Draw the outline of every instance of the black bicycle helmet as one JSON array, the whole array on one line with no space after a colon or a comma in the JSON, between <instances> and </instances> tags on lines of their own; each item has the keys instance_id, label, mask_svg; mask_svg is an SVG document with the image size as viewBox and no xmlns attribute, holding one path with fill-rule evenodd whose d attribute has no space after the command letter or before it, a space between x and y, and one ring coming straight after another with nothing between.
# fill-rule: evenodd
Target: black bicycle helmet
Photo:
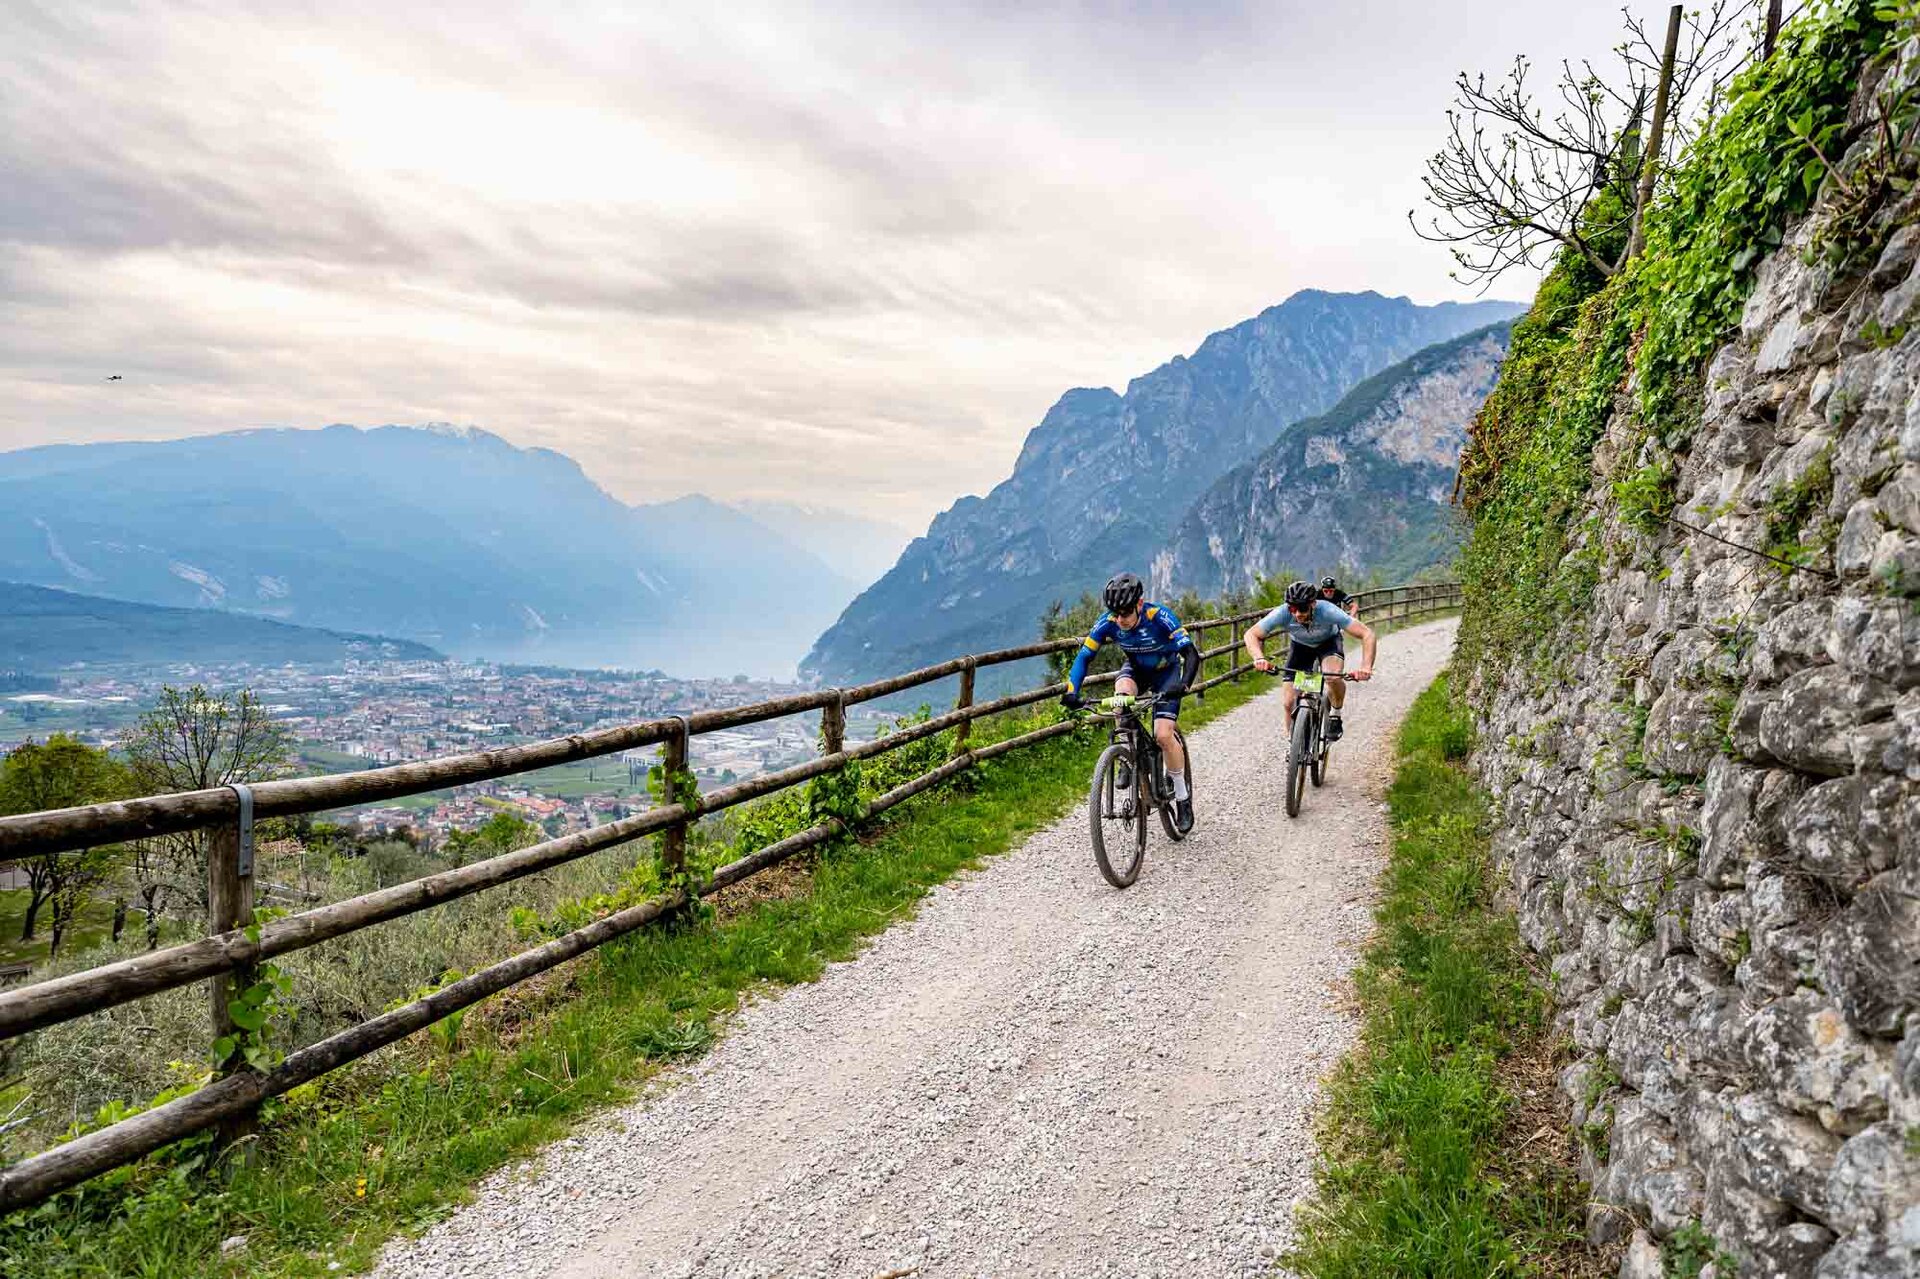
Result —
<instances>
[{"instance_id":1,"label":"black bicycle helmet","mask_svg":"<svg viewBox=\"0 0 1920 1279\"><path fill-rule=\"evenodd\" d=\"M1333 576L1329 575L1322 578L1319 584L1321 591L1338 591L1338 586L1337 581Z\"/></svg>"},{"instance_id":2,"label":"black bicycle helmet","mask_svg":"<svg viewBox=\"0 0 1920 1279\"><path fill-rule=\"evenodd\" d=\"M1319 597L1315 587L1307 581L1297 580L1288 586L1285 593L1285 603L1290 608L1310 607Z\"/></svg>"},{"instance_id":3,"label":"black bicycle helmet","mask_svg":"<svg viewBox=\"0 0 1920 1279\"><path fill-rule=\"evenodd\" d=\"M1103 591L1103 603L1109 612L1116 615L1123 615L1131 612L1144 598L1144 585L1139 577L1129 572L1122 572L1109 580Z\"/></svg>"}]
</instances>

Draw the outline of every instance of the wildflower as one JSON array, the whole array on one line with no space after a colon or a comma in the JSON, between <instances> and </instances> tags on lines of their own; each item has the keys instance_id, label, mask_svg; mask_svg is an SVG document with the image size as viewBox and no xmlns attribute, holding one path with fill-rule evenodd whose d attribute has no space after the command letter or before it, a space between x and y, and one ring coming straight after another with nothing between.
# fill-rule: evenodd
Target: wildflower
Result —
<instances>
[{"instance_id":1,"label":"wildflower","mask_svg":"<svg viewBox=\"0 0 1920 1279\"><path fill-rule=\"evenodd\" d=\"M355 1199L364 1199L367 1193L368 1181L364 1175L356 1179L354 1190Z\"/></svg>"}]
</instances>

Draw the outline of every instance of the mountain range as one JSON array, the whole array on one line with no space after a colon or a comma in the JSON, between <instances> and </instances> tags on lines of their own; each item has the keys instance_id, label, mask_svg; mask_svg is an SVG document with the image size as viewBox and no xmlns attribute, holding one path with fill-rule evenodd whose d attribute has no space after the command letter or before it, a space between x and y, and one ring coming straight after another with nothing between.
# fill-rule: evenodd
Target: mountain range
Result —
<instances>
[{"instance_id":1,"label":"mountain range","mask_svg":"<svg viewBox=\"0 0 1920 1279\"><path fill-rule=\"evenodd\" d=\"M9 582L0 581L0 668L21 672L51 672L77 662L92 665L248 662L263 666L287 663L335 664L348 659L439 660L442 655L424 644L378 636L343 633L203 608L161 607Z\"/></svg>"},{"instance_id":2,"label":"mountain range","mask_svg":"<svg viewBox=\"0 0 1920 1279\"><path fill-rule=\"evenodd\" d=\"M1406 298L1306 290L1240 324L1211 336L1189 357L1178 357L1130 383L1123 395L1106 388L1068 390L1029 434L1009 477L984 497L964 496L936 518L887 573L853 601L802 662L802 672L830 682L850 681L1029 639L1049 601L1076 598L1124 567L1143 572L1167 551L1191 507L1217 482L1273 445L1289 425L1328 411L1356 384L1421 350L1519 314L1523 305L1496 301L1418 306Z\"/></svg>"},{"instance_id":3,"label":"mountain range","mask_svg":"<svg viewBox=\"0 0 1920 1279\"><path fill-rule=\"evenodd\" d=\"M1430 347L1359 384L1325 414L1293 424L1258 456L1222 476L1189 509L1152 565L1148 583L1159 593L1188 589L1209 597L1251 589L1259 578L1289 568L1301 573L1371 574L1390 582L1404 581L1455 556L1463 532L1450 507L1451 489L1468 424L1494 385L1511 326L1503 322Z\"/></svg>"},{"instance_id":4,"label":"mountain range","mask_svg":"<svg viewBox=\"0 0 1920 1279\"><path fill-rule=\"evenodd\" d=\"M656 505L628 506L595 485L573 459L547 449L520 448L477 428L333 426L316 430L264 429L160 442L48 446L0 454L0 578L157 605L210 608L332 629L402 636L455 654L565 664L658 667L689 675L784 674L858 587L815 554L734 508L698 496ZM780 600L778 625L768 622L769 599Z\"/></svg>"}]
</instances>

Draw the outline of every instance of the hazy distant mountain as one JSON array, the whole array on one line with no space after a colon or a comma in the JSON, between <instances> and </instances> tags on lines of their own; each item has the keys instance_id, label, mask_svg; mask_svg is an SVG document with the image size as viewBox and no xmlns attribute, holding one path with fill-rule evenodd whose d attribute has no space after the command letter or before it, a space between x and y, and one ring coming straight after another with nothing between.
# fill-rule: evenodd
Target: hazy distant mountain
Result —
<instances>
[{"instance_id":1,"label":"hazy distant mountain","mask_svg":"<svg viewBox=\"0 0 1920 1279\"><path fill-rule=\"evenodd\" d=\"M258 430L163 442L44 447L0 454L0 577L148 603L216 608L343 630L401 635L459 654L559 663L655 667L688 674L788 673L814 630L829 621L855 588L849 579L736 510L699 498L632 508L598 488L572 459L547 449L522 449L473 428L336 427Z\"/></svg>"},{"instance_id":2,"label":"hazy distant mountain","mask_svg":"<svg viewBox=\"0 0 1920 1279\"><path fill-rule=\"evenodd\" d=\"M914 536L907 528L817 505L765 500L746 500L731 504L759 523L789 539L862 587L876 580L889 569Z\"/></svg>"},{"instance_id":3,"label":"hazy distant mountain","mask_svg":"<svg viewBox=\"0 0 1920 1279\"><path fill-rule=\"evenodd\" d=\"M1129 384L1124 396L1107 389L1068 390L1028 436L1011 476L985 497L965 496L938 517L883 578L858 597L808 654L802 668L835 683L1030 639L1049 600L1076 598L1124 567L1143 572L1188 508L1214 481L1273 442L1288 424L1327 410L1354 384L1424 347L1519 313L1524 306L1497 301L1426 306L1373 293L1333 294L1309 290L1205 341L1191 358L1179 357Z\"/></svg>"},{"instance_id":4,"label":"hazy distant mountain","mask_svg":"<svg viewBox=\"0 0 1920 1279\"><path fill-rule=\"evenodd\" d=\"M1153 564L1149 582L1162 593L1192 590L1211 597L1227 589L1250 589L1259 577L1287 569L1306 574L1373 572L1398 582L1456 556L1462 530L1448 502L1468 424L1492 389L1507 346L1510 325L1503 323L1430 347L1359 384L1323 415L1294 424L1256 458L1226 474L1192 505Z\"/></svg>"},{"instance_id":5,"label":"hazy distant mountain","mask_svg":"<svg viewBox=\"0 0 1920 1279\"><path fill-rule=\"evenodd\" d=\"M269 666L290 662L329 664L351 659L441 660L441 653L413 641L343 633L207 609L161 607L0 581L0 669L46 673L76 662L105 665L181 662L200 664L247 661Z\"/></svg>"}]
</instances>

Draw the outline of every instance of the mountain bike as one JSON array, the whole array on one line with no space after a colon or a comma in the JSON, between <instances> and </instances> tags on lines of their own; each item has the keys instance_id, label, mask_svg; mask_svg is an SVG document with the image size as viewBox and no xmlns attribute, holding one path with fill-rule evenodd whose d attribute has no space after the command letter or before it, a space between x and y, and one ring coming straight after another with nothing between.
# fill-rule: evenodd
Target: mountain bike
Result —
<instances>
[{"instance_id":1,"label":"mountain bike","mask_svg":"<svg viewBox=\"0 0 1920 1279\"><path fill-rule=\"evenodd\" d=\"M1178 842L1185 837L1175 824L1173 790L1166 773L1165 756L1152 731L1151 715L1159 700L1156 696L1116 694L1101 700L1094 714L1113 719L1110 743L1095 765L1089 799L1090 835L1096 862L1104 878L1117 889L1130 886L1136 879L1143 863L1149 810L1156 810L1168 839ZM1187 761L1187 781L1192 798L1193 762L1184 736L1176 726L1175 734Z\"/></svg>"},{"instance_id":2,"label":"mountain bike","mask_svg":"<svg viewBox=\"0 0 1920 1279\"><path fill-rule=\"evenodd\" d=\"M1311 669L1304 671L1287 671L1276 665L1268 674L1275 677L1287 675L1297 691L1285 777L1285 807L1289 818L1298 816L1308 778L1316 788L1323 785L1332 746L1326 737L1325 722L1332 706L1324 688L1326 677L1317 658ZM1332 677L1352 682L1354 678L1350 673L1342 672Z\"/></svg>"}]
</instances>

